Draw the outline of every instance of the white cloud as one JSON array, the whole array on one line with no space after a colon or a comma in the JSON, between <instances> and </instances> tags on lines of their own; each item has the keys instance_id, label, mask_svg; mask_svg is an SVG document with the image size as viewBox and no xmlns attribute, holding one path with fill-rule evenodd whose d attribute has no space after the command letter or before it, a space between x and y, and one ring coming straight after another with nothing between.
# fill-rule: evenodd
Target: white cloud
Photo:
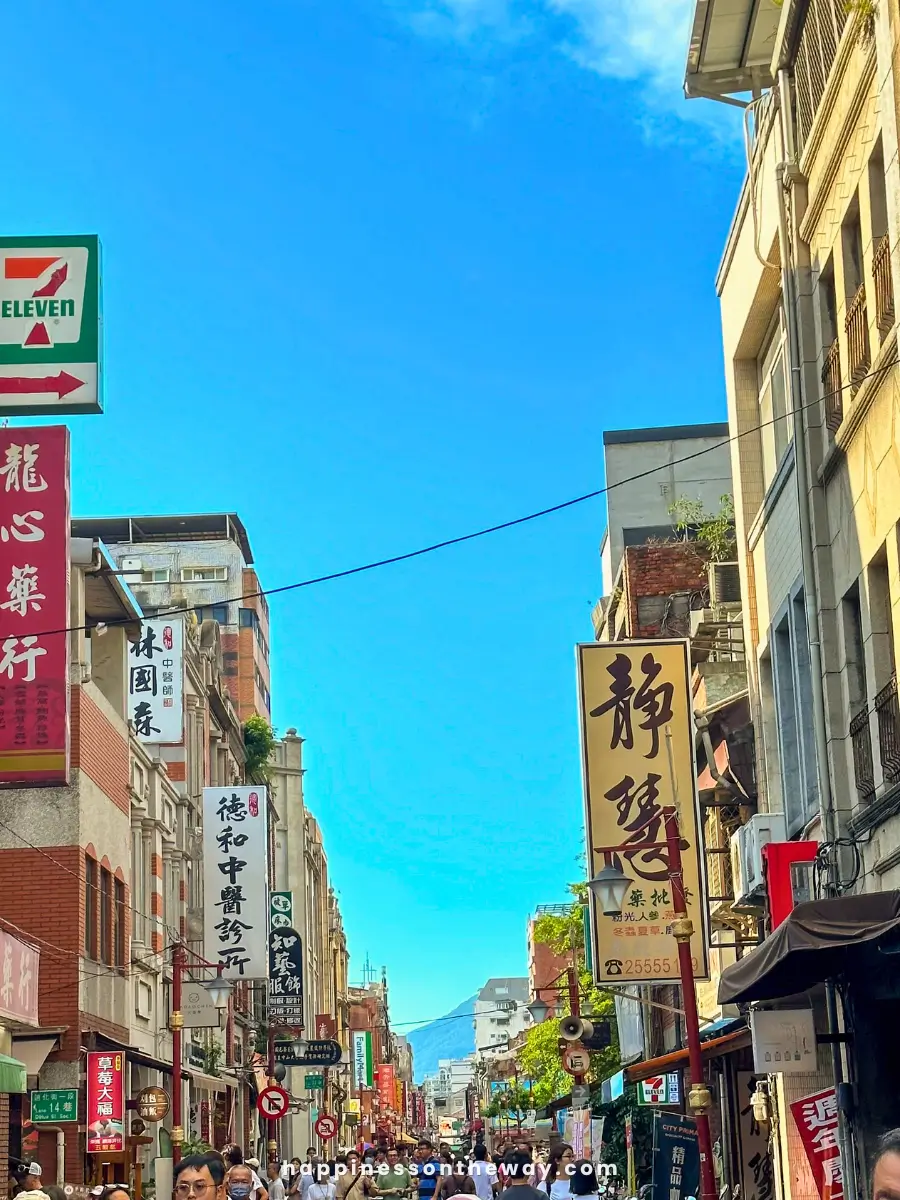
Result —
<instances>
[{"instance_id":1,"label":"white cloud","mask_svg":"<svg viewBox=\"0 0 900 1200\"><path fill-rule=\"evenodd\" d=\"M573 20L577 36L568 49L581 64L603 75L623 79L644 79L678 93L687 51L690 21L690 0L544 0L549 10Z\"/></svg>"}]
</instances>

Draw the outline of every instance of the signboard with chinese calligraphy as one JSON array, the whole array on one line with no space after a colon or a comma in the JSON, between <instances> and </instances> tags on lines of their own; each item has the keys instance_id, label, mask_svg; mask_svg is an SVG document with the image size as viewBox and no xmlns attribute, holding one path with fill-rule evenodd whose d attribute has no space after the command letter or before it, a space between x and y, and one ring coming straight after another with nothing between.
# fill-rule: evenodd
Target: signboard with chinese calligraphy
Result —
<instances>
[{"instance_id":1,"label":"signboard with chinese calligraphy","mask_svg":"<svg viewBox=\"0 0 900 1200\"><path fill-rule=\"evenodd\" d=\"M630 880L620 914L605 916L591 893L594 978L599 982L676 982L680 979L676 943L671 931L675 916L665 840L664 808L674 806L678 812L684 881L688 911L694 930L691 947L696 978L708 978L704 872L698 833L700 826L690 703L688 643L655 639L650 641L582 644L578 648L578 658L588 861L592 877L606 865L608 856L597 848L622 846L622 853L609 856Z\"/></svg>"},{"instance_id":2,"label":"signboard with chinese calligraphy","mask_svg":"<svg viewBox=\"0 0 900 1200\"><path fill-rule=\"evenodd\" d=\"M36 1124L43 1123L53 1123L65 1121L76 1121L78 1114L78 1093L76 1089L35 1091L31 1093L31 1121Z\"/></svg>"},{"instance_id":3,"label":"signboard with chinese calligraphy","mask_svg":"<svg viewBox=\"0 0 900 1200\"><path fill-rule=\"evenodd\" d=\"M269 935L269 1020L271 1024L295 1027L303 1027L303 958L301 937L294 928L273 928Z\"/></svg>"},{"instance_id":4,"label":"signboard with chinese calligraphy","mask_svg":"<svg viewBox=\"0 0 900 1200\"><path fill-rule=\"evenodd\" d=\"M183 736L183 622L179 619L155 619L142 622L139 640L130 646L128 669L128 714L138 739L145 743L180 744Z\"/></svg>"},{"instance_id":5,"label":"signboard with chinese calligraphy","mask_svg":"<svg viewBox=\"0 0 900 1200\"><path fill-rule=\"evenodd\" d=\"M38 1026L38 991L40 954L37 949L22 942L4 930L0 930L0 1017L33 1026Z\"/></svg>"},{"instance_id":6,"label":"signboard with chinese calligraphy","mask_svg":"<svg viewBox=\"0 0 900 1200\"><path fill-rule=\"evenodd\" d=\"M377 1071L378 1083L378 1094L382 1109L393 1109L395 1100L394 1075L393 1065L387 1064L380 1064Z\"/></svg>"},{"instance_id":7,"label":"signboard with chinese calligraphy","mask_svg":"<svg viewBox=\"0 0 900 1200\"><path fill-rule=\"evenodd\" d=\"M371 1032L365 1031L352 1031L353 1081L357 1088L365 1087L372 1088L374 1083L373 1064L372 1039Z\"/></svg>"},{"instance_id":8,"label":"signboard with chinese calligraphy","mask_svg":"<svg viewBox=\"0 0 900 1200\"><path fill-rule=\"evenodd\" d=\"M833 1087L792 1102L790 1105L821 1200L842 1200L844 1195L843 1174L838 1138L838 1111L835 1091Z\"/></svg>"},{"instance_id":9,"label":"signboard with chinese calligraphy","mask_svg":"<svg viewBox=\"0 0 900 1200\"><path fill-rule=\"evenodd\" d=\"M69 434L65 426L37 428L0 429L0 785L37 786L69 782L69 568L70 561Z\"/></svg>"},{"instance_id":10,"label":"signboard with chinese calligraphy","mask_svg":"<svg viewBox=\"0 0 900 1200\"><path fill-rule=\"evenodd\" d=\"M688 1197L699 1197L700 1177L700 1159L696 1126L693 1118L676 1114L654 1113L651 1200L684 1200Z\"/></svg>"},{"instance_id":11,"label":"signboard with chinese calligraphy","mask_svg":"<svg viewBox=\"0 0 900 1200\"><path fill-rule=\"evenodd\" d=\"M293 893L289 891L272 891L270 895L270 929L293 927Z\"/></svg>"},{"instance_id":12,"label":"signboard with chinese calligraphy","mask_svg":"<svg viewBox=\"0 0 900 1200\"><path fill-rule=\"evenodd\" d=\"M125 1109L124 1086L124 1054L115 1052L93 1052L87 1054L87 1153L112 1153L125 1151L124 1117Z\"/></svg>"},{"instance_id":13,"label":"signboard with chinese calligraphy","mask_svg":"<svg viewBox=\"0 0 900 1200\"><path fill-rule=\"evenodd\" d=\"M746 1071L737 1071L736 1076L736 1085L738 1104L739 1161L742 1166L742 1200L774 1200L775 1192L772 1162L769 1147L769 1130L758 1122L754 1115L751 1101L759 1075Z\"/></svg>"},{"instance_id":14,"label":"signboard with chinese calligraphy","mask_svg":"<svg viewBox=\"0 0 900 1200\"><path fill-rule=\"evenodd\" d=\"M267 795L263 786L203 788L205 956L209 962L222 965L224 977L230 979L265 979L268 975L268 876Z\"/></svg>"},{"instance_id":15,"label":"signboard with chinese calligraphy","mask_svg":"<svg viewBox=\"0 0 900 1200\"><path fill-rule=\"evenodd\" d=\"M4 414L56 415L63 413L98 413L102 411L100 379L100 287L99 242L95 235L49 237L0 237L0 407Z\"/></svg>"}]
</instances>

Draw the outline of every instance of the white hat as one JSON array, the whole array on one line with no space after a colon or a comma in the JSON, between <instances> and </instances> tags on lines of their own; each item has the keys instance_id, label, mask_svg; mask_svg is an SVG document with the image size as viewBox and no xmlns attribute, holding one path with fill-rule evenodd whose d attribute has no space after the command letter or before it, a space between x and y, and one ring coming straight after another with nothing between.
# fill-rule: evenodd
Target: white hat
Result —
<instances>
[{"instance_id":1,"label":"white hat","mask_svg":"<svg viewBox=\"0 0 900 1200\"><path fill-rule=\"evenodd\" d=\"M248 1158L244 1160L244 1165L252 1168L253 1169L259 1169L260 1163L259 1159L255 1158Z\"/></svg>"},{"instance_id":2,"label":"white hat","mask_svg":"<svg viewBox=\"0 0 900 1200\"><path fill-rule=\"evenodd\" d=\"M41 1176L42 1172L41 1165L35 1161L28 1165L27 1174L33 1176Z\"/></svg>"}]
</instances>

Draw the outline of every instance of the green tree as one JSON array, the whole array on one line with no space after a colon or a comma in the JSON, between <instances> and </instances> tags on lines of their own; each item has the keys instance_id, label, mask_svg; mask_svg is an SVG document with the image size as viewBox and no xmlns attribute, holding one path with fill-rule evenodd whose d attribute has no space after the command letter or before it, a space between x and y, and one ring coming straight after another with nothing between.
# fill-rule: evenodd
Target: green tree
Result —
<instances>
[{"instance_id":1,"label":"green tree","mask_svg":"<svg viewBox=\"0 0 900 1200\"><path fill-rule=\"evenodd\" d=\"M514 1114L518 1113L523 1116L530 1109L537 1106L531 1089L521 1084L510 1081L506 1086L493 1092L491 1102L483 1109L483 1115L491 1117L497 1117L508 1112Z\"/></svg>"},{"instance_id":2,"label":"green tree","mask_svg":"<svg viewBox=\"0 0 900 1200\"><path fill-rule=\"evenodd\" d=\"M269 759L275 744L276 736L274 730L262 716L257 714L248 718L243 727L243 734L245 750L245 768L248 776L268 779L270 773Z\"/></svg>"},{"instance_id":3,"label":"green tree","mask_svg":"<svg viewBox=\"0 0 900 1200\"><path fill-rule=\"evenodd\" d=\"M668 509L674 520L676 532L685 540L695 542L699 553L708 562L733 561L736 552L735 518L733 496L724 493L720 498L719 512L712 514L707 513L702 500L691 500L686 497L679 497Z\"/></svg>"}]
</instances>

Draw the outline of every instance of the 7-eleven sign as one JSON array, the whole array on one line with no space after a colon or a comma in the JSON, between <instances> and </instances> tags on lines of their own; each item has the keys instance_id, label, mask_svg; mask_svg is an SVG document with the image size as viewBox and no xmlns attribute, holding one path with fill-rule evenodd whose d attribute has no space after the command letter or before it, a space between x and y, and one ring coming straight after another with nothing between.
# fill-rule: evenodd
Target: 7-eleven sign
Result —
<instances>
[{"instance_id":1,"label":"7-eleven sign","mask_svg":"<svg viewBox=\"0 0 900 1200\"><path fill-rule=\"evenodd\" d=\"M0 238L0 415L24 413L100 412L100 272L98 239L93 235L81 237L23 238Z\"/></svg>"}]
</instances>

